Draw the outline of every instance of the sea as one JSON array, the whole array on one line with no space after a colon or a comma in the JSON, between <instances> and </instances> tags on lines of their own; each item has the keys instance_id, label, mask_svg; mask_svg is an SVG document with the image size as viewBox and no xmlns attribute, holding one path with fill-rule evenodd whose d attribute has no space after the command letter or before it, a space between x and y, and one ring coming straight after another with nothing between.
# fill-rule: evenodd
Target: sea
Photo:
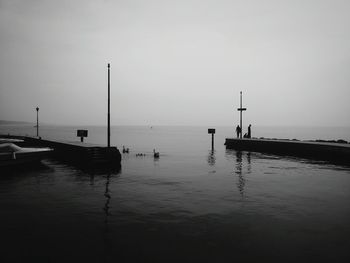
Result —
<instances>
[{"instance_id":1,"label":"sea","mask_svg":"<svg viewBox=\"0 0 350 263\"><path fill-rule=\"evenodd\" d=\"M111 146L130 148L129 153L122 153L121 170L109 172L88 171L56 159L43 159L41 164L0 170L0 262L328 262L350 262L350 167L337 165L325 162L256 152L228 150L224 147L225 138L235 136L235 127L145 126L113 126L111 130ZM350 128L342 127L253 127L251 136L256 137L307 140L350 140ZM84 142L103 145L107 143L107 128L102 126L74 126L40 125L39 134L42 138L69 141L80 141L76 134L76 129L88 129L88 136ZM36 136L36 128L29 124L17 125L0 125L0 134ZM215 128L214 149L211 148L211 137L207 128ZM160 158L154 158L153 149L160 153Z\"/></svg>"}]
</instances>

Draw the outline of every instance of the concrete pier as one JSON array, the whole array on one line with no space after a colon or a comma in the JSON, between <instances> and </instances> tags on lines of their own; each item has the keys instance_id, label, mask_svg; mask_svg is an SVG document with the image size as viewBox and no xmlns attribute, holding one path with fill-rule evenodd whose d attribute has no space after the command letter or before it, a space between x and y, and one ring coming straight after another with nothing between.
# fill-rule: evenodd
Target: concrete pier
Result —
<instances>
[{"instance_id":1,"label":"concrete pier","mask_svg":"<svg viewBox=\"0 0 350 263\"><path fill-rule=\"evenodd\" d=\"M64 160L68 162L75 163L84 166L120 166L121 159L121 155L119 151L116 147L105 147L98 145L86 143L78 142L61 141L41 139L33 137L22 136L0 135L1 138L5 138L20 139L24 141L17 144L20 146L30 146L45 147L49 147L54 149L53 156Z\"/></svg>"},{"instance_id":2,"label":"concrete pier","mask_svg":"<svg viewBox=\"0 0 350 263\"><path fill-rule=\"evenodd\" d=\"M313 159L320 160L328 161L334 163L350 165L350 144L344 143L332 143L322 142L304 141L286 140L264 139L246 139L226 138L225 142L226 148L231 149L251 151L271 153L276 154L288 156L294 156Z\"/></svg>"}]
</instances>

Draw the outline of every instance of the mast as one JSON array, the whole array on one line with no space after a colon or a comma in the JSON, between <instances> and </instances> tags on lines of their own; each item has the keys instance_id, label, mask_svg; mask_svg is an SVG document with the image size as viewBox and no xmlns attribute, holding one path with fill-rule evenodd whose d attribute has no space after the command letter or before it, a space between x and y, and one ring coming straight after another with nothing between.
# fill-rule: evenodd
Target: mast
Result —
<instances>
[{"instance_id":1,"label":"mast","mask_svg":"<svg viewBox=\"0 0 350 263\"><path fill-rule=\"evenodd\" d=\"M240 91L240 108L236 109L239 111L240 111L240 126L241 130L240 137L242 140L242 133L243 129L242 122L242 112L247 110L247 109L242 107L242 91Z\"/></svg>"},{"instance_id":2,"label":"mast","mask_svg":"<svg viewBox=\"0 0 350 263\"><path fill-rule=\"evenodd\" d=\"M107 145L109 149L110 147L110 65L108 62L108 105L107 122Z\"/></svg>"}]
</instances>

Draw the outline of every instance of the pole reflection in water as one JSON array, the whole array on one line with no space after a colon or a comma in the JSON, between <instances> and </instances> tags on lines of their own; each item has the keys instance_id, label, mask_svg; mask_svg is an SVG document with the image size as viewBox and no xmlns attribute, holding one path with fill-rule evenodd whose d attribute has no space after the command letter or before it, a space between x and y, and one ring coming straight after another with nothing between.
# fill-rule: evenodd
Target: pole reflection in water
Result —
<instances>
[{"instance_id":1,"label":"pole reflection in water","mask_svg":"<svg viewBox=\"0 0 350 263\"><path fill-rule=\"evenodd\" d=\"M229 160L230 159L235 161L235 165L233 173L235 175L238 177L237 186L240 194L243 198L244 192L245 194L246 175L250 174L252 170L251 165L251 152L245 152L227 149L225 154L227 159ZM245 159L248 161L244 162L244 160Z\"/></svg>"},{"instance_id":2,"label":"pole reflection in water","mask_svg":"<svg viewBox=\"0 0 350 263\"><path fill-rule=\"evenodd\" d=\"M208 156L207 161L210 166L214 166L216 162L215 151L216 150L210 150Z\"/></svg>"},{"instance_id":3,"label":"pole reflection in water","mask_svg":"<svg viewBox=\"0 0 350 263\"><path fill-rule=\"evenodd\" d=\"M110 205L110 199L111 199L109 187L111 174L109 172L106 177L106 181L105 188L104 196L106 197L105 205L104 205L103 209L105 213L105 218L104 225L105 225L103 238L104 246L104 258L105 262L110 256L110 253L112 245L112 237L110 234L110 230L108 224L108 218L111 214L109 210L110 208L109 203Z\"/></svg>"},{"instance_id":4,"label":"pole reflection in water","mask_svg":"<svg viewBox=\"0 0 350 263\"><path fill-rule=\"evenodd\" d=\"M105 222L107 225L108 221L108 216L112 215L111 214L109 211L109 206L110 200L111 198L109 189L110 179L111 174L109 173L106 178L105 191L104 196L106 197L106 201L103 210L104 208L105 214Z\"/></svg>"},{"instance_id":5,"label":"pole reflection in water","mask_svg":"<svg viewBox=\"0 0 350 263\"><path fill-rule=\"evenodd\" d=\"M238 176L237 186L240 193L243 198L244 193L245 179L242 173L242 169L243 165L242 160L242 152L240 151L236 151L236 168L235 172Z\"/></svg>"}]
</instances>

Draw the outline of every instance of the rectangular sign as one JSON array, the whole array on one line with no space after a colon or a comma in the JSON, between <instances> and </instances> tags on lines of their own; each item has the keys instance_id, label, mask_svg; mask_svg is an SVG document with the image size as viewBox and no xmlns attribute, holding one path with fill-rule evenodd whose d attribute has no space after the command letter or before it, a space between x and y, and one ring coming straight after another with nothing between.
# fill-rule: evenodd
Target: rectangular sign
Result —
<instances>
[{"instance_id":1,"label":"rectangular sign","mask_svg":"<svg viewBox=\"0 0 350 263\"><path fill-rule=\"evenodd\" d=\"M88 137L88 130L77 130L77 137Z\"/></svg>"},{"instance_id":2,"label":"rectangular sign","mask_svg":"<svg viewBox=\"0 0 350 263\"><path fill-rule=\"evenodd\" d=\"M208 134L215 134L215 129L208 129Z\"/></svg>"}]
</instances>

